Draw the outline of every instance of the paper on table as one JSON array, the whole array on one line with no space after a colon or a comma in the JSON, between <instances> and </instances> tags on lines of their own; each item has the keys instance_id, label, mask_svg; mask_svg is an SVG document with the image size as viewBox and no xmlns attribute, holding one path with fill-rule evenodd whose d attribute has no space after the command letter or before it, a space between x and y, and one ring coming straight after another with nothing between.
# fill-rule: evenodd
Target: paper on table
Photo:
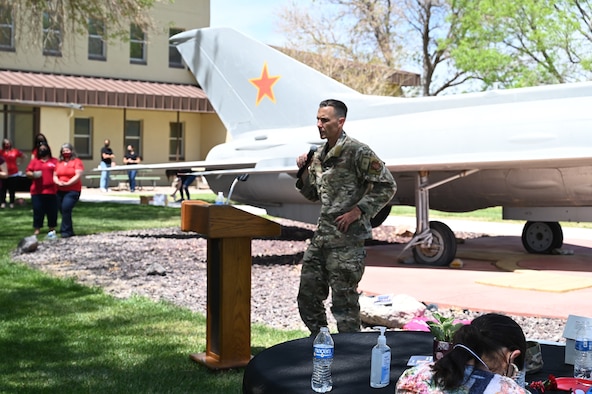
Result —
<instances>
[{"instance_id":1,"label":"paper on table","mask_svg":"<svg viewBox=\"0 0 592 394\"><path fill-rule=\"evenodd\" d=\"M411 356L407 364L407 366L411 366L410 367L425 363L431 362L433 361L433 357L432 356L418 355L415 355Z\"/></svg>"}]
</instances>

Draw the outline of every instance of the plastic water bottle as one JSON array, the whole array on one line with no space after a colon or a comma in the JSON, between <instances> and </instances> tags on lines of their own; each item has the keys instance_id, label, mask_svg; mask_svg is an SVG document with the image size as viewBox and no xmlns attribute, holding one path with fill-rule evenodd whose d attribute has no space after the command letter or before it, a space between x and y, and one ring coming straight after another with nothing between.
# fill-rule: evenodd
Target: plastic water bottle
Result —
<instances>
[{"instance_id":1,"label":"plastic water bottle","mask_svg":"<svg viewBox=\"0 0 592 394\"><path fill-rule=\"evenodd\" d=\"M592 328L588 322L581 321L577 323L575 347L574 372L574 378L592 379Z\"/></svg>"},{"instance_id":2,"label":"plastic water bottle","mask_svg":"<svg viewBox=\"0 0 592 394\"><path fill-rule=\"evenodd\" d=\"M314 340L313 345L313 371L311 381L311 387L315 392L324 393L332 390L332 383L331 368L334 352L334 343L327 327L321 327L320 331Z\"/></svg>"},{"instance_id":3,"label":"plastic water bottle","mask_svg":"<svg viewBox=\"0 0 592 394\"><path fill-rule=\"evenodd\" d=\"M215 200L215 205L224 205L225 203L225 199L223 193L224 192L218 192L217 196Z\"/></svg>"}]
</instances>

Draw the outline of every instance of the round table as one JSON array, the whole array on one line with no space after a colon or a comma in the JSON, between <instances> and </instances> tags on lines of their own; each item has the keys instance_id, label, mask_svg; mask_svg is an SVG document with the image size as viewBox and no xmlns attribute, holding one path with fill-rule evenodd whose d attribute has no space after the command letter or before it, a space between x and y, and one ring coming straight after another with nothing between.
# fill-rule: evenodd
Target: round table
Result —
<instances>
[{"instance_id":1,"label":"round table","mask_svg":"<svg viewBox=\"0 0 592 394\"><path fill-rule=\"evenodd\" d=\"M391 349L391 382L386 388L376 389L370 387L370 367L372 347L376 345L379 331L371 332L332 334L335 344L332 368L333 389L330 393L393 393L396 380L406 368L410 356L432 354L432 336L425 332L401 331L386 331L387 344ZM267 349L254 357L246 367L243 380L243 393L283 393L314 393L311 387L313 338L304 338L279 344Z\"/></svg>"},{"instance_id":2,"label":"round table","mask_svg":"<svg viewBox=\"0 0 592 394\"><path fill-rule=\"evenodd\" d=\"M432 355L433 338L430 333L409 331L386 331L387 344L391 349L391 373L390 384L384 388L376 389L370 387L370 364L372 347L376 344L379 331L342 334L332 334L335 343L334 358L332 368L333 388L331 393L394 393L394 386L400 375L406 369L409 358L413 355ZM253 358L246 367L243 380L243 394L259 394L268 393L277 394L302 393L309 394L314 393L310 385L312 370L312 347L313 339L309 337L278 344L263 351ZM564 364L564 346L550 345L541 345L545 365L543 369L535 374L527 374L527 382L546 379L550 372L556 376L573 376L573 366Z\"/></svg>"}]
</instances>

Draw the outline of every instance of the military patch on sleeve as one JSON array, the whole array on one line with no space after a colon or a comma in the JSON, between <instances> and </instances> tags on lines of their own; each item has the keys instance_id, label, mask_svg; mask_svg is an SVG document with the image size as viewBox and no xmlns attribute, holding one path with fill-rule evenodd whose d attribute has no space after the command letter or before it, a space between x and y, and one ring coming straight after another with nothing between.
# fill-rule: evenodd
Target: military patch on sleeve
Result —
<instances>
[{"instance_id":1,"label":"military patch on sleeve","mask_svg":"<svg viewBox=\"0 0 592 394\"><path fill-rule=\"evenodd\" d=\"M383 165L381 161L377 159L373 159L370 164L369 170L369 174L376 175L380 174L382 171Z\"/></svg>"}]
</instances>

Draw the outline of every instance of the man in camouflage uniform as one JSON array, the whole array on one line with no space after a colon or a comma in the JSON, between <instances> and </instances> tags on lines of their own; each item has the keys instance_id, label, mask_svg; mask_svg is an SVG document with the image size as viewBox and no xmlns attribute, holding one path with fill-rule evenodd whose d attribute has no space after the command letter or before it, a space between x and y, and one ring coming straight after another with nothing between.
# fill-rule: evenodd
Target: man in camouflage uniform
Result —
<instances>
[{"instance_id":1,"label":"man in camouflage uniform","mask_svg":"<svg viewBox=\"0 0 592 394\"><path fill-rule=\"evenodd\" d=\"M303 259L298 300L300 316L313 336L323 327L328 325L324 305L331 287L332 297L332 312L336 320L339 332L360 332L360 311L357 287L364 271L364 260L366 255L364 240L371 237L370 219L393 198L396 188L396 184L390 172L385 168L384 164L368 146L346 135L343 128L347 113L347 106L341 101L330 99L321 102L317 113L317 125L321 138L326 139L325 145L314 153L308 166L306 153L297 158L297 166L304 170L296 185L302 195L313 201L320 201L321 209L316 231Z\"/></svg>"}]
</instances>

